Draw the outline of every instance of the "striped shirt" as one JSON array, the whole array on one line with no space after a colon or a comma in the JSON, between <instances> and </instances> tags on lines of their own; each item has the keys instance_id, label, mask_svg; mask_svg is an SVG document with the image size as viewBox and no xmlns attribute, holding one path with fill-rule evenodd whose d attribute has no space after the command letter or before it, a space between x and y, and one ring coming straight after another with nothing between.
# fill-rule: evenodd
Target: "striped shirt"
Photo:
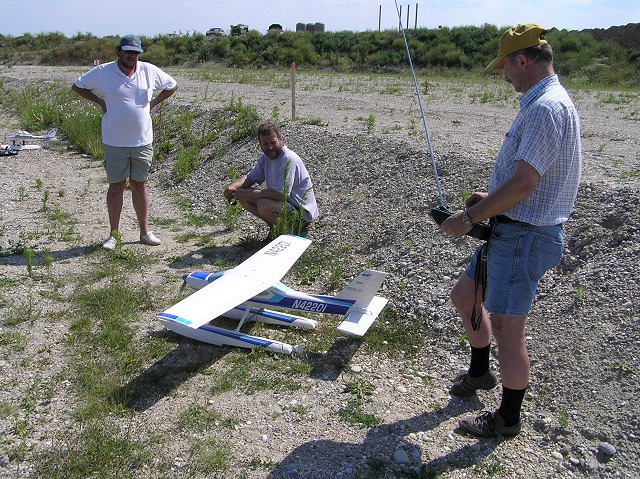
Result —
<instances>
[{"instance_id":1,"label":"striped shirt","mask_svg":"<svg viewBox=\"0 0 640 479\"><path fill-rule=\"evenodd\" d=\"M488 192L492 193L514 174L516 160L524 160L540 173L540 179L530 196L503 213L511 218L538 226L553 225L563 223L569 218L574 206L582 170L582 148L580 134L580 120L574 104L555 74L540 81L520 97L520 110L505 138L489 179Z\"/></svg>"}]
</instances>

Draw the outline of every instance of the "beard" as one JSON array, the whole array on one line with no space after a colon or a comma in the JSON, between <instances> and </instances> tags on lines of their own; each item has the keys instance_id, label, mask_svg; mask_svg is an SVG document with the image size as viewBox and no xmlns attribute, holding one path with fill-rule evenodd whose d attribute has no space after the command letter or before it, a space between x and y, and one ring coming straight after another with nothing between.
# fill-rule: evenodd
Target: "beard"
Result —
<instances>
[{"instance_id":1,"label":"beard","mask_svg":"<svg viewBox=\"0 0 640 479\"><path fill-rule=\"evenodd\" d=\"M268 152L262 151L272 160L273 160L280 156L283 150L281 149L275 149Z\"/></svg>"}]
</instances>

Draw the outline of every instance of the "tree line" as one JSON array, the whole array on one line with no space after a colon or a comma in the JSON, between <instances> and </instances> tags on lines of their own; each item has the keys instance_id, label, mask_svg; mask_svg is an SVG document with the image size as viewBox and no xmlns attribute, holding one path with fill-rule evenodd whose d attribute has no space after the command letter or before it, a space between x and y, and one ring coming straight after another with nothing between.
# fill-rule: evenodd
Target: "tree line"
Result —
<instances>
[{"instance_id":1,"label":"tree line","mask_svg":"<svg viewBox=\"0 0 640 479\"><path fill-rule=\"evenodd\" d=\"M141 59L161 66L194 65L211 63L236 68L288 67L292 62L302 68L328 68L343 71L358 71L387 72L406 70L409 65L403 35L396 30L353 32L270 31L266 35L252 29L246 35L221 37L208 37L200 33L182 36L164 35L141 38L145 51ZM556 72L583 85L635 88L640 86L640 55L611 41L596 41L591 33L562 30L553 30L546 36L554 48ZM503 30L493 25L486 24L481 26L444 27L435 29L420 28L405 31L415 69L479 71L492 60L497 51L499 38ZM55 32L16 36L0 35L0 62L6 65L21 63L48 65L88 65L94 59L109 61L114 58L119 36L97 37L89 33L79 33L71 37Z\"/></svg>"}]
</instances>

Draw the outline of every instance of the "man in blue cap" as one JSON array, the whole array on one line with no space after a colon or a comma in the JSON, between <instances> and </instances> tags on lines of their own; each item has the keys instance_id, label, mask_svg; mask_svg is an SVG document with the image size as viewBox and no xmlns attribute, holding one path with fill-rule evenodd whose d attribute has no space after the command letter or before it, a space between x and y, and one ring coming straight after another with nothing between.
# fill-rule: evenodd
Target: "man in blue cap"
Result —
<instances>
[{"instance_id":1,"label":"man in blue cap","mask_svg":"<svg viewBox=\"0 0 640 479\"><path fill-rule=\"evenodd\" d=\"M117 57L115 61L97 66L77 79L71 89L83 98L99 105L102 110L102 139L105 169L109 186L107 196L107 206L110 225L110 234L103 244L104 249L111 250L115 249L127 179L130 185L133 205L137 218L140 231L140 243L156 246L162 242L148 228L148 193L146 184L153 157L153 134L150 110L171 96L177 89L177 81L153 64L139 61L139 56L143 51L139 37L130 34L122 37L116 50ZM154 91L160 92L153 98Z\"/></svg>"}]
</instances>

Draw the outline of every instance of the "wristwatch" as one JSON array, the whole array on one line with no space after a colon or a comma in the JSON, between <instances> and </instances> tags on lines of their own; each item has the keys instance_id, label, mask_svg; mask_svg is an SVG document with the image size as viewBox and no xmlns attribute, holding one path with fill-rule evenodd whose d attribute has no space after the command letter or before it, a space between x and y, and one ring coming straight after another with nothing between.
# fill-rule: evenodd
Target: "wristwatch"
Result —
<instances>
[{"instance_id":1,"label":"wristwatch","mask_svg":"<svg viewBox=\"0 0 640 479\"><path fill-rule=\"evenodd\" d=\"M462 213L462 220L464 224L470 227L472 227L474 224L469 214L467 209L465 208Z\"/></svg>"}]
</instances>

